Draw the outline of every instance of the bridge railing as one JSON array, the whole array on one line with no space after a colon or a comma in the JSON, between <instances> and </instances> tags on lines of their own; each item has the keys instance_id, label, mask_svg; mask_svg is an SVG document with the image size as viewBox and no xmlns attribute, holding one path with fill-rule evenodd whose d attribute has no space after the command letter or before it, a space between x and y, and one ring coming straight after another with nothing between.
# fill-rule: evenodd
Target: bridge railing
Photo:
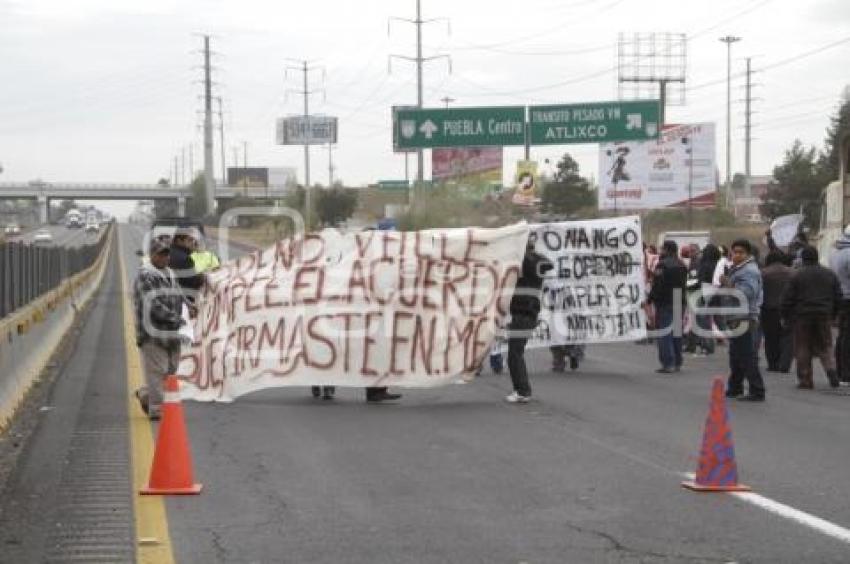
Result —
<instances>
[{"instance_id":1,"label":"bridge railing","mask_svg":"<svg viewBox=\"0 0 850 564\"><path fill-rule=\"evenodd\" d=\"M42 295L58 287L62 281L78 273L92 265L100 254L108 238L108 229L96 243L75 247L46 247L20 242L0 242L0 319L26 305Z\"/></svg>"}]
</instances>

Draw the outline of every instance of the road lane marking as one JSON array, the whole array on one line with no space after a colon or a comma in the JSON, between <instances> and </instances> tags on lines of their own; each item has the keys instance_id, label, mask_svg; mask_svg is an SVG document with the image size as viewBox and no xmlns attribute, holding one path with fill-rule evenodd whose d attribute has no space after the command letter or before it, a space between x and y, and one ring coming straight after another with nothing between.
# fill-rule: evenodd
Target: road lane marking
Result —
<instances>
[{"instance_id":1,"label":"road lane marking","mask_svg":"<svg viewBox=\"0 0 850 564\"><path fill-rule=\"evenodd\" d=\"M117 248L120 266L122 303L127 364L128 398L128 411L131 446L132 485L136 538L136 561L140 564L174 564L174 556L169 532L164 498L160 496L141 496L137 493L146 485L154 450L154 440L150 423L133 395L133 391L143 384L143 377L141 356L135 342L135 326L133 309L129 296L129 286L121 236L119 232Z\"/></svg>"},{"instance_id":2,"label":"road lane marking","mask_svg":"<svg viewBox=\"0 0 850 564\"><path fill-rule=\"evenodd\" d=\"M834 523L763 496L752 492L728 492L731 496L761 508L769 512L790 520L850 545L850 530ZM682 473L683 477L692 480L696 477L694 473Z\"/></svg>"}]
</instances>

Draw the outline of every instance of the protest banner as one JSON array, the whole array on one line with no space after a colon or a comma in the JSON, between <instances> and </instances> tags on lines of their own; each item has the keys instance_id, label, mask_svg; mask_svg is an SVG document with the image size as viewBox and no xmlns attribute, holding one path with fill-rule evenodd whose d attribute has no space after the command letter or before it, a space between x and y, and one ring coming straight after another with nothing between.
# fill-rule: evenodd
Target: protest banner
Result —
<instances>
[{"instance_id":1,"label":"protest banner","mask_svg":"<svg viewBox=\"0 0 850 564\"><path fill-rule=\"evenodd\" d=\"M346 234L330 230L278 242L274 247L241 258L212 273L198 304L198 314L194 321L194 342L183 350L179 370L183 398L206 401L230 401L246 393L272 387L315 385L433 387L469 378L488 352L497 327L502 326L517 279L529 229L524 223L499 229L458 229L415 232L374 231Z\"/></svg>"},{"instance_id":2,"label":"protest banner","mask_svg":"<svg viewBox=\"0 0 850 564\"><path fill-rule=\"evenodd\" d=\"M535 250L553 263L554 269L545 277L541 295L541 310L538 325L528 347L538 347L565 344L598 343L639 340L646 336L646 317L642 306L645 288L642 268L643 256L640 218L636 216L532 225L529 238L535 242Z\"/></svg>"}]
</instances>

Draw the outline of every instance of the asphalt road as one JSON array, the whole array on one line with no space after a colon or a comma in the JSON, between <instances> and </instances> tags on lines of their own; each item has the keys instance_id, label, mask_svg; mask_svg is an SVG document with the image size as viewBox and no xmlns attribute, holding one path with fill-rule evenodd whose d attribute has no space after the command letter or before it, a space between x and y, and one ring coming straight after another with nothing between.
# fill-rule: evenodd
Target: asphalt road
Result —
<instances>
[{"instance_id":1,"label":"asphalt road","mask_svg":"<svg viewBox=\"0 0 850 564\"><path fill-rule=\"evenodd\" d=\"M681 488L682 473L695 470L713 375L725 373L724 347L712 358L688 358L683 374L657 375L654 348L642 345L620 344L590 347L586 362L575 373L553 374L545 349L528 354L536 400L528 405L507 405L502 399L510 390L509 377L486 372L472 384L405 393L398 404L365 404L362 390L342 389L333 403L312 399L307 389L279 389L256 393L228 405L184 403L197 478L206 486L201 496L167 499L168 521L176 562L560 563L631 562L850 562L850 544L727 494L696 494ZM795 391L792 376L767 374L768 400L765 404L729 403L741 479L761 495L846 528L850 526L848 492L850 397L829 391L820 372L816 392ZM80 363L80 372L122 380L123 356L116 342L115 302L102 296L96 303L71 362ZM57 423L41 425L27 446L12 484L37 482L44 492L57 492L69 470L38 471L39 460L74 460L71 441L60 441L64 428ZM49 524L56 507L40 496L40 507L49 515L11 533L5 516L0 541L0 561L41 561L3 559L3 547L30 547L27 556L47 554L44 544L51 540L40 527ZM67 406L66 425L95 408L103 425L119 425L127 407L114 404L125 389L114 389ZM26 517L33 490L11 487L0 504ZM122 251L132 277L140 235L134 228L121 227ZM82 382L64 387L60 378L51 400L57 404L79 392ZM117 275L113 272L106 296L115 296Z\"/></svg>"},{"instance_id":2,"label":"asphalt road","mask_svg":"<svg viewBox=\"0 0 850 564\"><path fill-rule=\"evenodd\" d=\"M45 225L37 227L29 228L19 236L16 240L31 243L34 241L35 234L41 229L47 229L53 237L52 246L56 246L77 247L95 242L99 234L90 233L86 233L84 229L70 229L60 225Z\"/></svg>"}]
</instances>

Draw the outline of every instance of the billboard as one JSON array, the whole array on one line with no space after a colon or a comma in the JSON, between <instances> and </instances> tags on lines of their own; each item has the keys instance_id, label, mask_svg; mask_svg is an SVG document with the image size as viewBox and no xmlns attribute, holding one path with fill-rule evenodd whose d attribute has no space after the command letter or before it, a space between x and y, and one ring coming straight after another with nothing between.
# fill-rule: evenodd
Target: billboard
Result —
<instances>
[{"instance_id":1,"label":"billboard","mask_svg":"<svg viewBox=\"0 0 850 564\"><path fill-rule=\"evenodd\" d=\"M700 123L665 127L657 141L608 143L600 144L599 171L599 209L647 209L684 206L688 204L690 190L693 206L709 207L715 204L716 185L715 127L713 123Z\"/></svg>"},{"instance_id":2,"label":"billboard","mask_svg":"<svg viewBox=\"0 0 850 564\"><path fill-rule=\"evenodd\" d=\"M264 167L228 167L227 172L227 183L229 187L261 188L269 187L269 169Z\"/></svg>"},{"instance_id":3,"label":"billboard","mask_svg":"<svg viewBox=\"0 0 850 564\"><path fill-rule=\"evenodd\" d=\"M458 182L484 182L501 183L502 177L503 152L502 147L470 147L468 148L441 148L432 150L432 180L437 181L443 181L454 180Z\"/></svg>"},{"instance_id":4,"label":"billboard","mask_svg":"<svg viewBox=\"0 0 850 564\"><path fill-rule=\"evenodd\" d=\"M524 160L517 161L515 180L516 187L511 201L516 205L523 206L533 206L539 203L540 199L537 194L538 190L538 164L536 161Z\"/></svg>"},{"instance_id":5,"label":"billboard","mask_svg":"<svg viewBox=\"0 0 850 564\"><path fill-rule=\"evenodd\" d=\"M314 115L310 116L292 116L278 119L276 123L276 141L277 145L332 144L337 143L338 118L333 116Z\"/></svg>"}]
</instances>

